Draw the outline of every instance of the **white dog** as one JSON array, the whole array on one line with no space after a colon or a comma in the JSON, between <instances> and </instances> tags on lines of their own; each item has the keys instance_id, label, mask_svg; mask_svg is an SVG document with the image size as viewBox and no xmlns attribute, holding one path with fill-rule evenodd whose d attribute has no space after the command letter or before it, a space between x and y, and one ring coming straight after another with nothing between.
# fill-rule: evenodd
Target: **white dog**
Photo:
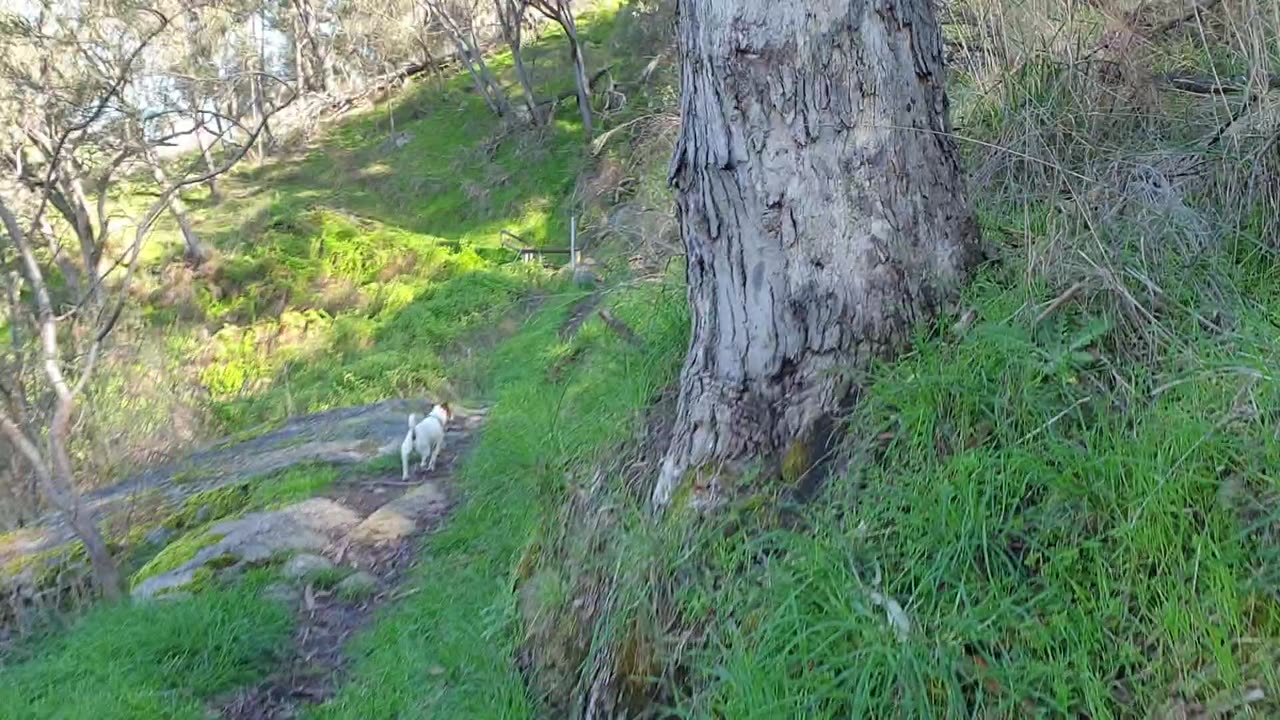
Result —
<instances>
[{"instance_id":1,"label":"white dog","mask_svg":"<svg viewBox=\"0 0 1280 720\"><path fill-rule=\"evenodd\" d=\"M409 459L412 452L416 450L421 458L420 467L425 467L430 471L434 470L437 457L444 445L446 424L454 417L448 403L436 404L430 413L419 423L415 414L410 414L408 420L409 430L401 446L403 480L409 480Z\"/></svg>"}]
</instances>

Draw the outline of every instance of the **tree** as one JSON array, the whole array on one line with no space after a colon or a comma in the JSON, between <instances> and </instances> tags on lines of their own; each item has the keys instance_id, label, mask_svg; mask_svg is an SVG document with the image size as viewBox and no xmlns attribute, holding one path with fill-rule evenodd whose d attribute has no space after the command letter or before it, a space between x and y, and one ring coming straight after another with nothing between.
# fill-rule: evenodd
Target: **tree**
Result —
<instances>
[{"instance_id":1,"label":"tree","mask_svg":"<svg viewBox=\"0 0 1280 720\"><path fill-rule=\"evenodd\" d=\"M541 125L542 119L530 77L523 60L523 31L526 20L527 0L494 0L495 8L502 34L512 54L514 70L522 91L531 122L535 125Z\"/></svg>"},{"instance_id":2,"label":"tree","mask_svg":"<svg viewBox=\"0 0 1280 720\"><path fill-rule=\"evenodd\" d=\"M102 594L113 600L124 593L121 576L90 507L81 502L71 450L77 413L91 385L108 339L124 311L143 244L158 218L167 210L181 217L178 191L230 170L264 130L269 117L292 99L262 110L241 147L217 166L195 173L200 157L168 174L159 170L155 149L195 130L164 132L153 120L186 110L154 106L146 97L173 98L178 95L152 62L174 20L155 9L103 3L61 8L57 13L44 6L31 17L0 14L0 113L10 131L0 141L0 221L0 280L6 300L3 317L9 332L0 342L0 432L34 478L47 503L61 512L84 545ZM134 218L128 236L112 236L110 200L120 175L131 166L139 171L150 168L159 184L156 199ZM62 247L66 234L77 238L78 256ZM28 90L34 90L42 101L27 105ZM46 215L51 207L60 220L55 226ZM152 109L144 115L136 103L144 103Z\"/></svg>"},{"instance_id":3,"label":"tree","mask_svg":"<svg viewBox=\"0 0 1280 720\"><path fill-rule=\"evenodd\" d=\"M675 426L652 498L659 508L687 489L694 504L713 504L724 489L724 478L755 458L794 476L820 458L832 417L857 396L856 380L848 374L904 347L916 323L938 312L959 288L979 259L977 227L966 196L948 117L939 29L930 0L687 0L680 5L678 24L682 73L682 126L671 168L686 261L693 334L682 373Z\"/></svg>"},{"instance_id":4,"label":"tree","mask_svg":"<svg viewBox=\"0 0 1280 720\"><path fill-rule=\"evenodd\" d=\"M477 91L496 115L506 116L510 109L507 94L498 82L485 61L483 48L474 24L479 12L476 0L422 0L428 23L438 23L453 43L459 58L471 75Z\"/></svg>"},{"instance_id":5,"label":"tree","mask_svg":"<svg viewBox=\"0 0 1280 720\"><path fill-rule=\"evenodd\" d=\"M306 91L324 92L332 89L334 84L334 67L331 44L320 28L323 19L309 0L290 0L290 5L293 12L293 38L299 93Z\"/></svg>"},{"instance_id":6,"label":"tree","mask_svg":"<svg viewBox=\"0 0 1280 720\"><path fill-rule=\"evenodd\" d=\"M577 95L577 101L585 135L589 141L593 135L592 111L590 103L591 94L590 81L586 69L586 62L582 49L582 44L578 33L571 0L528 0L528 4L548 19L557 23L564 32L569 46L569 51L575 74L575 87Z\"/></svg>"}]
</instances>

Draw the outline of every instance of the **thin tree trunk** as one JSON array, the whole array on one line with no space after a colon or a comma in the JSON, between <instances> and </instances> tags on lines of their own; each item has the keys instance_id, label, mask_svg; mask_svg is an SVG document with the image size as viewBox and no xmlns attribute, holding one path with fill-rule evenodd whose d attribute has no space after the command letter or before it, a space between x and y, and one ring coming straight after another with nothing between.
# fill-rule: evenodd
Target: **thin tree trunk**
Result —
<instances>
[{"instance_id":1,"label":"thin tree trunk","mask_svg":"<svg viewBox=\"0 0 1280 720\"><path fill-rule=\"evenodd\" d=\"M586 63L576 25L570 0L527 0L538 12L559 25L564 32L569 45L570 57L574 67L576 96L585 135L588 140L593 136L593 121L592 117L590 80L586 70Z\"/></svg>"},{"instance_id":2,"label":"thin tree trunk","mask_svg":"<svg viewBox=\"0 0 1280 720\"><path fill-rule=\"evenodd\" d=\"M197 113L195 135L199 149L207 170L212 176L206 182L212 202L216 204L222 202L222 195L218 183L217 177L211 174L215 172L217 166L213 157L211 143L207 143L203 135L206 129L206 125L201 117Z\"/></svg>"},{"instance_id":3,"label":"thin tree trunk","mask_svg":"<svg viewBox=\"0 0 1280 720\"><path fill-rule=\"evenodd\" d=\"M512 47L514 68L524 97L525 103L530 115L531 122L535 125L541 125L543 119L539 110L532 84L526 67L523 61L523 56L520 39L518 35Z\"/></svg>"},{"instance_id":4,"label":"thin tree trunk","mask_svg":"<svg viewBox=\"0 0 1280 720\"><path fill-rule=\"evenodd\" d=\"M832 418L857 396L856 382L843 373L891 355L908 343L914 325L939 311L954 296L979 258L977 227L965 195L943 84L941 36L929 0L689 0L681 3L678 25L682 60L682 128L671 166L681 232L687 251L688 297L692 313L692 337L683 372L672 440L653 493L654 506L666 506L678 493L694 504L714 504L722 494L725 477L744 470L744 463L761 459L766 469L794 481L823 454Z\"/></svg>"},{"instance_id":5,"label":"thin tree trunk","mask_svg":"<svg viewBox=\"0 0 1280 720\"><path fill-rule=\"evenodd\" d=\"M593 124L590 81L586 69L586 64L581 45L576 29L576 24L570 11L566 9L565 19L563 23L564 30L568 36L570 45L575 74L575 83L577 94L577 101L583 126L584 134L589 141L593 136Z\"/></svg>"},{"instance_id":6,"label":"thin tree trunk","mask_svg":"<svg viewBox=\"0 0 1280 720\"><path fill-rule=\"evenodd\" d=\"M254 125L256 126L262 122L265 116L264 104L261 92L261 82L259 77L255 75L251 81L252 101L254 117ZM266 133L264 132L258 135L256 142L256 155L255 160L258 165L262 164L266 158L266 149L265 145L266 137Z\"/></svg>"},{"instance_id":7,"label":"thin tree trunk","mask_svg":"<svg viewBox=\"0 0 1280 720\"><path fill-rule=\"evenodd\" d=\"M295 35L295 46L300 68L304 59L309 66L305 73L305 83L299 83L304 90L324 92L330 90L333 84L333 70L329 55L323 52L319 42L318 31L318 24L314 9L308 0L294 0L293 4L296 12ZM300 70L298 78L303 79L304 73Z\"/></svg>"},{"instance_id":8,"label":"thin tree trunk","mask_svg":"<svg viewBox=\"0 0 1280 720\"><path fill-rule=\"evenodd\" d=\"M524 16L525 0L495 0L495 5L504 39L512 53L514 69L530 116L530 121L535 125L541 125L542 119L529 75L523 60L522 35Z\"/></svg>"},{"instance_id":9,"label":"thin tree trunk","mask_svg":"<svg viewBox=\"0 0 1280 720\"><path fill-rule=\"evenodd\" d=\"M124 585L117 565L110 552L98 523L96 513L84 506L78 493L75 489L70 460L65 442L65 432L57 427L55 422L55 427L51 427L51 436L63 435L59 438L50 437L51 455L54 465L50 486L55 499L55 503L64 514L77 536L83 543L95 577L105 598L111 601L119 600L123 596Z\"/></svg>"},{"instance_id":10,"label":"thin tree trunk","mask_svg":"<svg viewBox=\"0 0 1280 720\"><path fill-rule=\"evenodd\" d=\"M489 89L494 98L498 116L506 116L510 111L510 104L506 93L493 75L484 59L483 49L475 33L474 28L470 28L469 33L470 40L469 45L474 51L474 59L480 75Z\"/></svg>"},{"instance_id":11,"label":"thin tree trunk","mask_svg":"<svg viewBox=\"0 0 1280 720\"><path fill-rule=\"evenodd\" d=\"M457 48L478 91L484 99L491 111L500 116L505 115L507 111L507 105L500 89L495 87L487 67L480 56L479 49L471 46L461 32L450 27L449 33Z\"/></svg>"},{"instance_id":12,"label":"thin tree trunk","mask_svg":"<svg viewBox=\"0 0 1280 720\"><path fill-rule=\"evenodd\" d=\"M170 213L178 224L184 241L184 256L188 263L197 267L208 259L207 249L202 244L190 221L184 204L175 191L169 196L167 206ZM160 187L167 187L169 183L168 179L157 159L152 156L149 160L151 164L153 177Z\"/></svg>"},{"instance_id":13,"label":"thin tree trunk","mask_svg":"<svg viewBox=\"0 0 1280 720\"><path fill-rule=\"evenodd\" d=\"M266 123L264 91L261 75L255 74L253 78L253 101L255 117L255 125ZM258 19L259 45L259 51L256 61L256 69L260 72L265 72L266 68L265 59L265 33L266 21L264 8ZM270 131L264 126L264 131L257 136L257 163L261 164L266 159L266 142Z\"/></svg>"},{"instance_id":14,"label":"thin tree trunk","mask_svg":"<svg viewBox=\"0 0 1280 720\"><path fill-rule=\"evenodd\" d=\"M91 509L83 507L74 483L74 475L67 446L77 396L84 388L94 369L99 347L95 343L83 361L80 378L73 387L63 372L57 325L58 320L41 266L24 232L11 212L0 199L0 222L18 254L35 306L42 367L56 398L53 415L44 438L49 457L47 465L37 445L40 435L28 435L24 415L13 416L0 404L0 430L15 449L23 455L39 480L42 490L49 502L67 515L68 521L85 546L102 592L109 599L116 600L124 594L121 578ZM97 285L98 276L91 278Z\"/></svg>"},{"instance_id":15,"label":"thin tree trunk","mask_svg":"<svg viewBox=\"0 0 1280 720\"><path fill-rule=\"evenodd\" d=\"M306 92L309 88L309 80L307 70L307 63L303 51L304 35L300 21L295 15L294 24L294 55L296 78L296 92L300 95Z\"/></svg>"}]
</instances>

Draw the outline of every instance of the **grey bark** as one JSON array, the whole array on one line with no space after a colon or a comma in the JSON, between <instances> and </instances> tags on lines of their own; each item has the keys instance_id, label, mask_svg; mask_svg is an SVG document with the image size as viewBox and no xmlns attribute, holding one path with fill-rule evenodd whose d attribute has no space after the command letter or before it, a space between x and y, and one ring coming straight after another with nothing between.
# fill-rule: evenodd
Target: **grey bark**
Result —
<instances>
[{"instance_id":1,"label":"grey bark","mask_svg":"<svg viewBox=\"0 0 1280 720\"><path fill-rule=\"evenodd\" d=\"M293 0L292 4L295 12L294 37L296 58L299 63L298 72L299 83L305 90L324 92L331 90L334 84L334 72L331 50L323 47L317 14L309 0Z\"/></svg>"},{"instance_id":2,"label":"grey bark","mask_svg":"<svg viewBox=\"0 0 1280 720\"><path fill-rule=\"evenodd\" d=\"M481 95L492 112L499 116L505 116L509 111L509 104L505 93L492 74L483 58L483 52L475 38L474 29L463 28L450 14L449 9L439 0L424 0L424 6L440 24L455 46L461 59L472 78L477 91Z\"/></svg>"},{"instance_id":3,"label":"grey bark","mask_svg":"<svg viewBox=\"0 0 1280 720\"><path fill-rule=\"evenodd\" d=\"M216 163L213 156L211 142L207 142L204 136L207 126L198 112L195 120L197 127L195 135L207 172L212 173L216 170ZM223 199L216 174L206 181L206 185L209 190L211 202L217 204Z\"/></svg>"},{"instance_id":4,"label":"grey bark","mask_svg":"<svg viewBox=\"0 0 1280 720\"><path fill-rule=\"evenodd\" d=\"M717 501L724 471L739 472L745 462L759 459L776 469L779 457L799 449L811 461L821 449L811 445L858 390L841 372L893 354L908 342L913 325L937 312L957 291L979 258L977 227L965 193L944 90L941 38L930 0L684 0L680 5L678 24L682 75L682 128L670 169L687 256L688 297L692 313L692 337L682 374L675 428L651 499L660 508L687 482L693 503Z\"/></svg>"},{"instance_id":5,"label":"grey bark","mask_svg":"<svg viewBox=\"0 0 1280 720\"><path fill-rule=\"evenodd\" d=\"M523 26L527 6L525 0L495 0L495 7L504 39L512 53L514 69L532 122L536 126L542 124L542 119L529 75L523 60L522 43Z\"/></svg>"},{"instance_id":6,"label":"grey bark","mask_svg":"<svg viewBox=\"0 0 1280 720\"><path fill-rule=\"evenodd\" d=\"M575 85L577 92L577 101L585 135L589 141L594 135L591 102L591 88L586 69L586 63L577 31L576 24L571 11L567 8L562 22L562 26L568 37L575 74Z\"/></svg>"},{"instance_id":7,"label":"grey bark","mask_svg":"<svg viewBox=\"0 0 1280 720\"><path fill-rule=\"evenodd\" d=\"M528 0L531 6L547 18L559 24L565 34L569 45L570 57L574 67L576 96L585 135L589 140L593 135L593 120L590 102L591 94L591 84L586 69L586 63L576 25L571 0Z\"/></svg>"},{"instance_id":8,"label":"grey bark","mask_svg":"<svg viewBox=\"0 0 1280 720\"><path fill-rule=\"evenodd\" d=\"M191 223L184 204L178 194L174 192L167 199L167 207L170 213L179 226L184 242L184 257L191 265L198 266L208 259L208 253ZM169 180L158 160L154 155L148 158L151 165L153 178L161 188L169 186Z\"/></svg>"}]
</instances>

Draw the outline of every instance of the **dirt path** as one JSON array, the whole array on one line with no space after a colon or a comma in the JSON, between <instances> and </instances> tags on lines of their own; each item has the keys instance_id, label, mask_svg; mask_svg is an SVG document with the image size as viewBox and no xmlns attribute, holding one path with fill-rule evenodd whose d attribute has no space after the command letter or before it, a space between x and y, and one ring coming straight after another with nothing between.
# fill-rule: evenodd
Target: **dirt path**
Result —
<instances>
[{"instance_id":1,"label":"dirt path","mask_svg":"<svg viewBox=\"0 0 1280 720\"><path fill-rule=\"evenodd\" d=\"M338 688L346 662L344 645L353 634L365 625L376 609L413 591L400 585L403 578L415 562L423 535L440 528L450 510L454 494L453 473L471 446L485 415L474 411L450 426L446 447L434 473L415 469L409 482L402 481L398 471L377 474L363 473L343 479L324 496L355 511L363 520L346 541L333 544L324 555L335 563L372 576L372 591L355 598L335 588L323 588L310 584L273 586L273 590L296 611L294 644L279 667L261 682L211 702L210 711L229 720L279 720L295 717L304 706L322 702Z\"/></svg>"}]
</instances>

